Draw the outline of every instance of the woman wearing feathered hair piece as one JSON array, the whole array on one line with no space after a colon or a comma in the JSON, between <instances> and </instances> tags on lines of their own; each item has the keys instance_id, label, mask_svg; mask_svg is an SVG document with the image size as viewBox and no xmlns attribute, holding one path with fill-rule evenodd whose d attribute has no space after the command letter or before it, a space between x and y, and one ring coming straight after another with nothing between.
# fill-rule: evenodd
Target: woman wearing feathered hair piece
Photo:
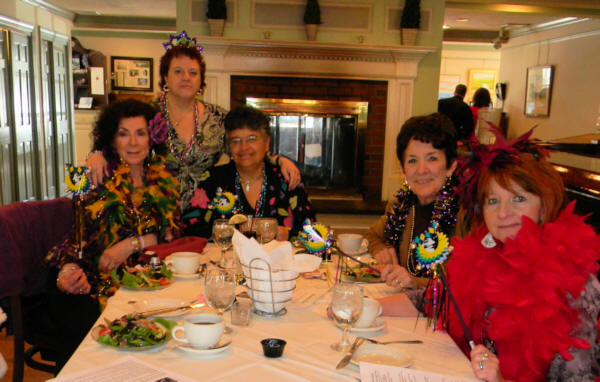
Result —
<instances>
[{"instance_id":1,"label":"woman wearing feathered hair piece","mask_svg":"<svg viewBox=\"0 0 600 382\"><path fill-rule=\"evenodd\" d=\"M545 158L545 153L529 141L530 132L508 144L498 133L496 144L487 147L473 142L473 155L459 176L459 192L472 223L470 236L453 240L454 250L447 265L449 287L455 298L470 333L478 345L469 350L463 329L456 314L450 309L448 332L466 354L470 351L471 365L476 377L486 381L514 380L519 381L591 381L600 375L598 333L598 315L600 308L600 284L596 276L600 254L600 237L584 222L584 218L574 214L574 203L567 204L563 183L559 175Z\"/></svg>"}]
</instances>

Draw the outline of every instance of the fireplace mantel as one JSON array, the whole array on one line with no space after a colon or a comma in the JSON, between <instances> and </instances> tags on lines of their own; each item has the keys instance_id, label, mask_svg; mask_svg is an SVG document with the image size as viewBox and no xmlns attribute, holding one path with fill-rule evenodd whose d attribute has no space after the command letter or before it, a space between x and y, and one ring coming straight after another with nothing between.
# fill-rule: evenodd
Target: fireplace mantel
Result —
<instances>
[{"instance_id":1,"label":"fireplace mantel","mask_svg":"<svg viewBox=\"0 0 600 382\"><path fill-rule=\"evenodd\" d=\"M436 52L439 48L423 46L393 46L362 44L342 44L301 41L247 40L207 37L201 37L197 42L204 47L203 54L207 63L205 100L229 108L231 97L231 77L236 75L257 76L349 79L387 81L387 91L386 126L383 164L382 199L387 200L393 197L403 178L395 153L395 140L403 122L411 116L412 112L414 82L417 77L419 62L431 53Z\"/></svg>"}]
</instances>

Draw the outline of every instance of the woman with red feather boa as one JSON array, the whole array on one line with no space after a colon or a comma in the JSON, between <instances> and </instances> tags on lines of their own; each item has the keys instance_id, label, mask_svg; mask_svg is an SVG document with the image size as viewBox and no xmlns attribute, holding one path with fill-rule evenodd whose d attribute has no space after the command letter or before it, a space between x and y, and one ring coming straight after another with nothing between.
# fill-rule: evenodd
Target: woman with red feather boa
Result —
<instances>
[{"instance_id":1,"label":"woman with red feather boa","mask_svg":"<svg viewBox=\"0 0 600 382\"><path fill-rule=\"evenodd\" d=\"M470 351L471 362L476 378L487 381L513 380L518 381L591 381L600 375L598 333L598 316L600 309L600 284L596 276L600 254L600 237L573 212L574 203L567 205L562 181L559 175L545 159L543 152L529 141L530 132L509 144L500 137L494 146L474 145L471 161L460 175L463 203L471 219L471 236L453 241L454 251L447 265L449 287L456 300L468 329L476 341L482 342ZM466 354L469 350L462 326L451 308L448 321L448 332Z\"/></svg>"}]
</instances>

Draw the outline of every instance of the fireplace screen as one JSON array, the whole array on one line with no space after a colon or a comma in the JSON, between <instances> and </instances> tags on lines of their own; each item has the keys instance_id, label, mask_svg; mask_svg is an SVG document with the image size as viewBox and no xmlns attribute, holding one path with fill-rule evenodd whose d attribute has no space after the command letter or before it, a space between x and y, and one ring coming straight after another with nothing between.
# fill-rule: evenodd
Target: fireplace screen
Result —
<instances>
[{"instance_id":1,"label":"fireplace screen","mask_svg":"<svg viewBox=\"0 0 600 382\"><path fill-rule=\"evenodd\" d=\"M302 173L304 181L308 186L339 189L359 186L362 175L362 165L364 153L364 134L366 130L366 122L368 102L320 101L308 100L247 98L247 103L264 111L270 116L271 139L271 152L285 156L294 161Z\"/></svg>"}]
</instances>

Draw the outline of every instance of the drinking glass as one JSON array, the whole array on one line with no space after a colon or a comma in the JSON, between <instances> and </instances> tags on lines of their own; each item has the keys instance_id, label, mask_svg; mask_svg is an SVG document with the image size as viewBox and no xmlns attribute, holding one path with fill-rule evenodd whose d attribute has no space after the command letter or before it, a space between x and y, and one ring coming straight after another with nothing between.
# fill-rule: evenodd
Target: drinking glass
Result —
<instances>
[{"instance_id":1,"label":"drinking glass","mask_svg":"<svg viewBox=\"0 0 600 382\"><path fill-rule=\"evenodd\" d=\"M254 216L252 215L246 215L247 220L245 223L241 223L239 226L239 231L245 235L246 237L251 238L255 236L254 221Z\"/></svg>"},{"instance_id":2,"label":"drinking glass","mask_svg":"<svg viewBox=\"0 0 600 382\"><path fill-rule=\"evenodd\" d=\"M349 350L351 345L348 339L348 332L352 326L358 319L362 311L363 297L363 291L361 287L355 284L347 284L339 283L334 286L331 304L331 308L335 321L343 330L341 341L330 346L335 351L345 352Z\"/></svg>"},{"instance_id":3,"label":"drinking glass","mask_svg":"<svg viewBox=\"0 0 600 382\"><path fill-rule=\"evenodd\" d=\"M257 218L255 226L257 239L261 244L265 244L273 240L277 237L278 229L278 221L274 218Z\"/></svg>"},{"instance_id":4,"label":"drinking glass","mask_svg":"<svg viewBox=\"0 0 600 382\"><path fill-rule=\"evenodd\" d=\"M205 291L204 289L205 298L209 306L215 310L219 316L223 316L224 311L228 309L231 306L235 299L236 281L236 277L232 270L226 269L210 269L205 276ZM231 328L225 326L224 333L231 333Z\"/></svg>"},{"instance_id":5,"label":"drinking glass","mask_svg":"<svg viewBox=\"0 0 600 382\"><path fill-rule=\"evenodd\" d=\"M232 244L232 238L234 230L232 225L230 225L227 219L216 219L213 224L213 237L215 242L221 249L221 254L220 265L223 266L225 265L225 254Z\"/></svg>"}]
</instances>

